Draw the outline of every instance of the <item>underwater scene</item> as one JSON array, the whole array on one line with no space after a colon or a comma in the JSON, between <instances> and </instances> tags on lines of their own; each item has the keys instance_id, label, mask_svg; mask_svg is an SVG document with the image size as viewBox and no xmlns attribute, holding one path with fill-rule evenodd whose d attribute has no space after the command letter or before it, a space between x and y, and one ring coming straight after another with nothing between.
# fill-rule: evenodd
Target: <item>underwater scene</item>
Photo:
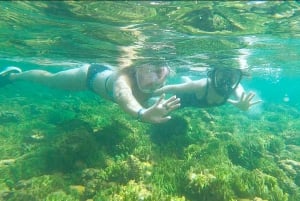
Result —
<instances>
[{"instance_id":1,"label":"underwater scene","mask_svg":"<svg viewBox=\"0 0 300 201\"><path fill-rule=\"evenodd\" d=\"M156 124L142 122L122 110L117 104L107 100L88 90L82 91L59 90L30 82L18 81L0 87L0 200L11 201L211 201L300 201L300 65L300 2L296 0L270 1L193 1L1 1L0 42L0 69L9 66L16 66L24 70L38 69L56 72L93 63L106 63L117 69L144 58L151 60L164 59L171 71L166 84L180 83L186 76L193 80L206 77L210 67L240 67L249 69L250 75L242 78L241 82L247 93L251 91L255 93L254 101L262 100L247 111L242 111L228 103L220 106L204 108L190 107L179 108L171 113L172 119L164 123Z\"/></svg>"}]
</instances>

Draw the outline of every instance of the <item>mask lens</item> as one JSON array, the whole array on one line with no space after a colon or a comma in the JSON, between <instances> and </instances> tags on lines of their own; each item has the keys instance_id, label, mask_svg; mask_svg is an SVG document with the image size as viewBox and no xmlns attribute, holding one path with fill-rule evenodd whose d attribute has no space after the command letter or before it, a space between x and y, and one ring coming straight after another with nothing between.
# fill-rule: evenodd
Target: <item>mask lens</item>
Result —
<instances>
[{"instance_id":1,"label":"mask lens","mask_svg":"<svg viewBox=\"0 0 300 201\"><path fill-rule=\"evenodd\" d=\"M215 82L217 87L223 87L229 89L234 89L239 83L242 75L241 71L236 69L237 70L227 70L229 69L223 70L217 70L215 73Z\"/></svg>"},{"instance_id":2,"label":"mask lens","mask_svg":"<svg viewBox=\"0 0 300 201\"><path fill-rule=\"evenodd\" d=\"M138 69L137 68L136 74L137 84L140 90L145 93L151 93L155 90L163 86L165 82L165 80L170 71L171 70L167 67L160 67L148 66Z\"/></svg>"}]
</instances>

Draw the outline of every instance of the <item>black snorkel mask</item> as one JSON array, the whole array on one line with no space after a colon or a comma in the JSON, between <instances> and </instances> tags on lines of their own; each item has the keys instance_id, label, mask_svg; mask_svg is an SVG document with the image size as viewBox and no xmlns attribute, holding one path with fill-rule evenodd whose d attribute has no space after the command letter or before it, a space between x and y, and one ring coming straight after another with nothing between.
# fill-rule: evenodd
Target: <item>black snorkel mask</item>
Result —
<instances>
[{"instance_id":1,"label":"black snorkel mask","mask_svg":"<svg viewBox=\"0 0 300 201\"><path fill-rule=\"evenodd\" d=\"M208 75L211 79L213 87L214 87L218 94L219 94L226 97L230 96L231 94L236 88L240 82L242 78L243 74L241 70L239 69L214 69L210 71L209 70Z\"/></svg>"}]
</instances>

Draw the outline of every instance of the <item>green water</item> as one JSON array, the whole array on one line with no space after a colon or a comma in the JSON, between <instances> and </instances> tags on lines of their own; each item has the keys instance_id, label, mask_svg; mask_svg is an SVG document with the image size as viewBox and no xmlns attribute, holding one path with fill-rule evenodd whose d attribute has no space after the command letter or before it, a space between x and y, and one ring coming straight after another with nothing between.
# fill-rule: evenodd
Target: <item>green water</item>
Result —
<instances>
[{"instance_id":1,"label":"green water","mask_svg":"<svg viewBox=\"0 0 300 201\"><path fill-rule=\"evenodd\" d=\"M186 75L197 78L205 75L205 72L181 72L188 66L199 70L213 66L229 66L245 65L249 67L252 77L241 80L246 89L254 91L263 102L247 112L241 112L229 105L206 109L185 108L174 112L172 121L162 125L151 125L142 123L128 116L115 105L89 92L76 93L50 89L30 83L16 83L0 88L0 200L110 200L117 201L154 200L223 201L244 200L300 201L300 113L299 109L300 73L298 60L300 56L300 5L298 1L101 1L0 1L0 66L16 65L24 69L40 68L52 71L76 67L91 62L107 63L118 68L120 59L129 59L122 49L130 47L136 49L135 58L165 58L172 70L178 73L169 79L171 83Z\"/></svg>"}]
</instances>

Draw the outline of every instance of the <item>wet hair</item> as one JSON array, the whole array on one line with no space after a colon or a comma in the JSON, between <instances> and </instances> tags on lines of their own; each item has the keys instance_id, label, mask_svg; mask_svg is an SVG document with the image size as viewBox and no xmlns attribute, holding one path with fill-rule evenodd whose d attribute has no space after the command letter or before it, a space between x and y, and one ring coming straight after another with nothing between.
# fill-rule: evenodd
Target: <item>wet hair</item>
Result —
<instances>
[{"instance_id":1,"label":"wet hair","mask_svg":"<svg viewBox=\"0 0 300 201\"><path fill-rule=\"evenodd\" d=\"M165 59L161 58L146 58L144 59L140 59L134 62L133 67L136 68L153 67L162 67L167 66L167 63Z\"/></svg>"},{"instance_id":2,"label":"wet hair","mask_svg":"<svg viewBox=\"0 0 300 201\"><path fill-rule=\"evenodd\" d=\"M212 78L213 75L215 71L219 69L222 69L227 70L225 69L232 70L240 70L242 74L242 75L247 77L251 76L251 74L249 68L245 68L231 67L213 67L209 68L207 72L207 76L210 78Z\"/></svg>"}]
</instances>

